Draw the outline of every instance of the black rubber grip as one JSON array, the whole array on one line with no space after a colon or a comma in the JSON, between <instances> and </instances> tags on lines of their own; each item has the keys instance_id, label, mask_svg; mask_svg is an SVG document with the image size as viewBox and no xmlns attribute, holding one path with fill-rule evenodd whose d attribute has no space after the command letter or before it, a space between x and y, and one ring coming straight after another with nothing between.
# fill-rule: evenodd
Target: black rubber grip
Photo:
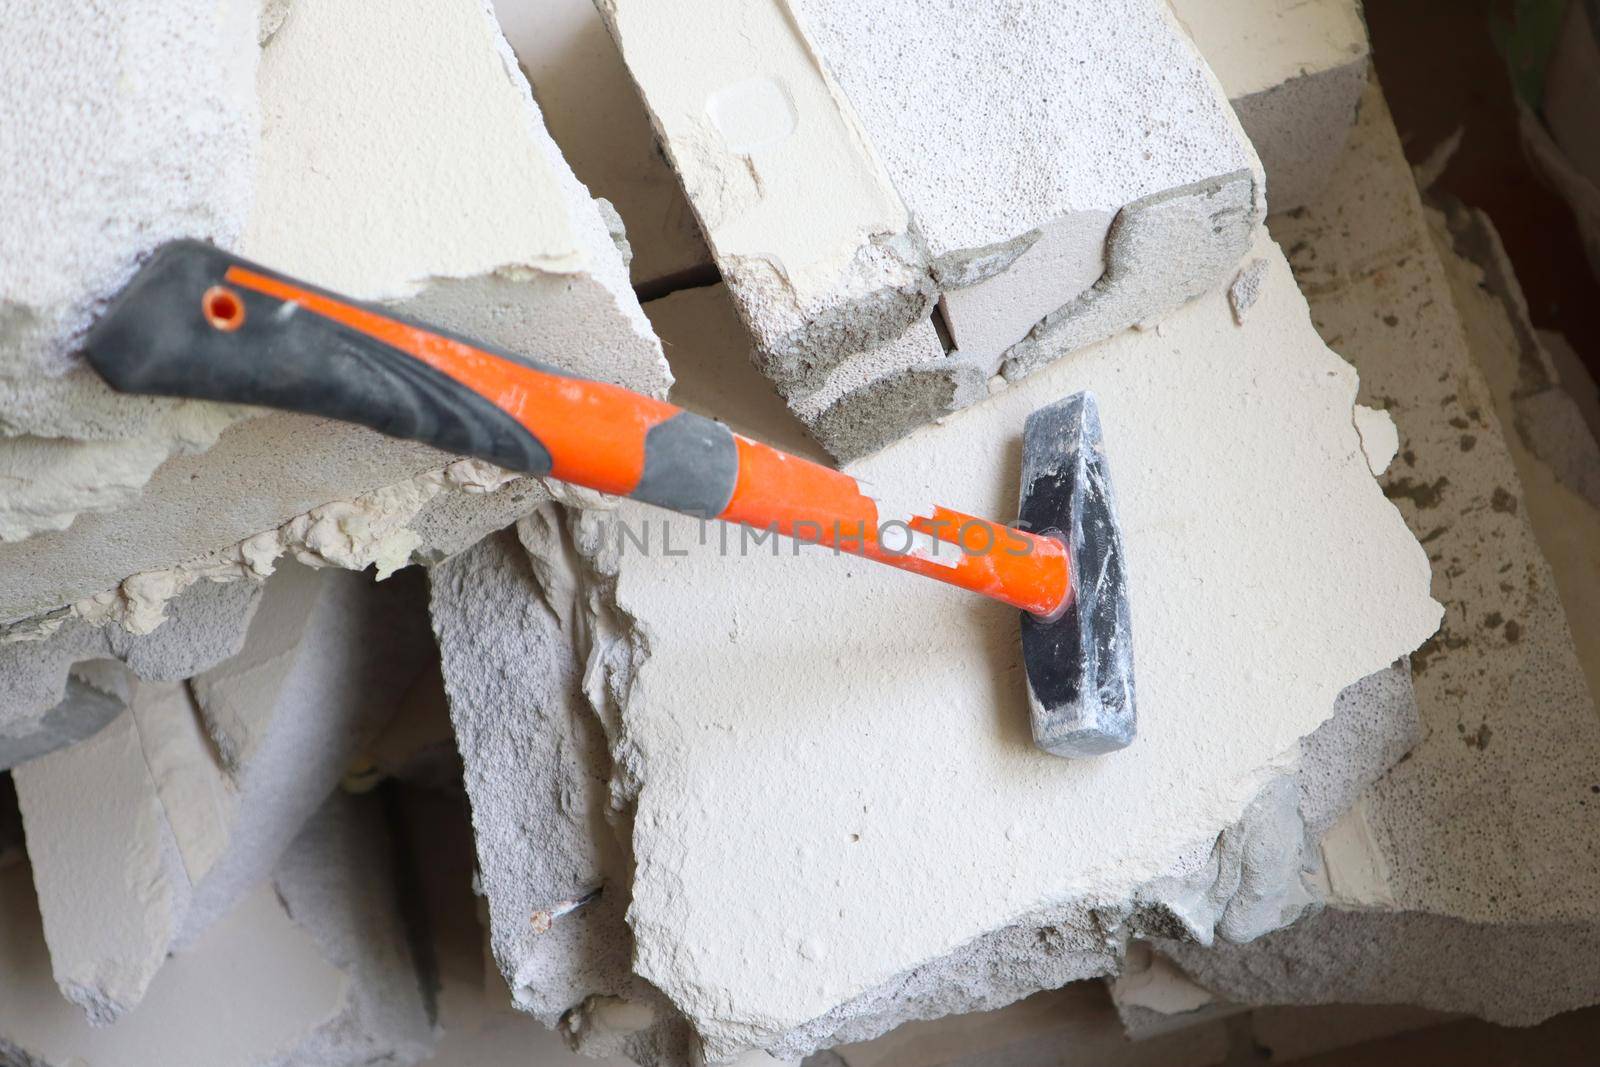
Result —
<instances>
[{"instance_id":1,"label":"black rubber grip","mask_svg":"<svg viewBox=\"0 0 1600 1067\"><path fill-rule=\"evenodd\" d=\"M453 453L485 459L510 469L542 475L550 471L552 456L536 436L495 404L416 358L361 331L286 301L225 281L229 268L236 266L442 336L452 336L445 331L312 287L197 241L177 241L161 247L117 297L89 333L84 348L90 364L118 391L265 406L354 422L392 436L424 442ZM207 313L208 292L219 286L242 305L242 315L224 319ZM566 372L463 338L451 338L553 375Z\"/></svg>"}]
</instances>

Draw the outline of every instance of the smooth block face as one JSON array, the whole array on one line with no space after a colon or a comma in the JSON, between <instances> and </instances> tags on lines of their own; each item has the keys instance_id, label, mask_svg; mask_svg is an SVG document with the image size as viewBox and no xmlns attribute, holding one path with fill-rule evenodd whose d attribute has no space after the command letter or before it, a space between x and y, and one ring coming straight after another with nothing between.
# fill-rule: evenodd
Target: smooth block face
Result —
<instances>
[{"instance_id":1,"label":"smooth block face","mask_svg":"<svg viewBox=\"0 0 1600 1067\"><path fill-rule=\"evenodd\" d=\"M1021 621L1023 661L1027 676L1031 726L1035 742L1045 751L1064 757L1095 756L1123 748L1133 741L1136 728L1132 636L1125 566L1097 406L1092 393L1082 392L1036 411L1027 418L1024 440L1020 525L1037 533L1058 533L1069 542L1072 598L1058 616L1047 620L1024 612Z\"/></svg>"},{"instance_id":2,"label":"smooth block face","mask_svg":"<svg viewBox=\"0 0 1600 1067\"><path fill-rule=\"evenodd\" d=\"M1138 677L1139 739L1124 749L1091 759L1064 760L1040 751L1031 734L1016 611L864 561L624 503L613 516L633 539L621 544L614 597L637 657L607 683L606 715L621 710L619 780L639 798L632 826L634 967L687 1014L714 1055L777 1045L785 1034L852 1015L863 998L1043 910L1089 899L1118 902L1216 841L1332 711L1339 691L1417 646L1438 624L1426 556L1371 476L1352 419L1356 375L1318 339L1280 251L1264 242L1254 251L1270 263L1259 301L1242 327L1219 292L1178 310L1156 331L1129 331L1057 364L848 468L874 489L995 518L1016 515L1027 416L1078 391L1094 391L1116 488Z\"/></svg>"}]
</instances>

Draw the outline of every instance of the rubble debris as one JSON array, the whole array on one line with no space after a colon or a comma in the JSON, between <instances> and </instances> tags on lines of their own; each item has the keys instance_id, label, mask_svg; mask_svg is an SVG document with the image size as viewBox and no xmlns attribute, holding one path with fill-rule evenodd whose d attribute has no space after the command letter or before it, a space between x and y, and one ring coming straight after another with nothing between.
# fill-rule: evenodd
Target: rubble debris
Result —
<instances>
[{"instance_id":1,"label":"rubble debris","mask_svg":"<svg viewBox=\"0 0 1600 1067\"><path fill-rule=\"evenodd\" d=\"M101 306L131 276L140 258L164 240L193 236L231 246L238 240L252 206L259 116L255 94L256 6L247 0L136 1L91 20L64 19L53 6L9 5L0 19L0 28L17 49L17 64L0 90L0 123L9 131L6 178L0 182L0 212L8 221L0 243L0 470L5 476L0 501L0 541L11 542L45 531L65 529L83 511L116 509L137 497L139 487L168 455L208 447L237 415L208 405L157 400L127 405L84 365L73 351Z\"/></svg>"},{"instance_id":2,"label":"rubble debris","mask_svg":"<svg viewBox=\"0 0 1600 1067\"><path fill-rule=\"evenodd\" d=\"M37 638L0 641L0 768L9 767L87 737L111 720L126 702L124 687L114 671L119 663L131 674L145 680L175 682L192 676L239 652L259 601L260 587L253 583L206 583L179 593L166 605L166 625L147 634L133 634L120 626L77 618L53 620L54 630Z\"/></svg>"}]
</instances>

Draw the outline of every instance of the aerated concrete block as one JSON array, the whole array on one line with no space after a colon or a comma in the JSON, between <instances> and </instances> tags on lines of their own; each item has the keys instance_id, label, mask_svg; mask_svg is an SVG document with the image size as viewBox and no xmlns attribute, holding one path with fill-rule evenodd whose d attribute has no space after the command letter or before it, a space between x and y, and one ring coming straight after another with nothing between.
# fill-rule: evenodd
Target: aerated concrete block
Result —
<instances>
[{"instance_id":1,"label":"aerated concrete block","mask_svg":"<svg viewBox=\"0 0 1600 1067\"><path fill-rule=\"evenodd\" d=\"M63 996L85 1012L91 1025L109 1024L137 1005L165 959L189 895L177 838L168 819L152 765L165 762L168 747L190 741L189 752L199 751L204 743L181 684L145 683L132 709L88 740L21 766L13 775L24 820L52 971Z\"/></svg>"},{"instance_id":2,"label":"aerated concrete block","mask_svg":"<svg viewBox=\"0 0 1600 1067\"><path fill-rule=\"evenodd\" d=\"M91 735L119 714L126 701L125 687L117 677L119 666L131 674L150 681L178 681L194 675L239 652L260 597L260 586L252 582L205 583L194 586L175 597L168 607L166 624L146 635L132 634L119 625L93 625L81 619L66 621L46 636L0 644L0 768L10 767Z\"/></svg>"},{"instance_id":3,"label":"aerated concrete block","mask_svg":"<svg viewBox=\"0 0 1600 1067\"><path fill-rule=\"evenodd\" d=\"M861 463L854 472L899 495L1002 516L1014 505L1015 447L1027 412L1084 387L1098 392L1130 564L1142 727L1130 749L1095 761L1063 761L1036 751L1027 738L1015 614L947 589L819 551L721 539L710 529L623 503L612 516L578 515L573 540L590 563L586 614L624 622L593 704L611 739L613 795L631 802L633 967L688 1017L712 1061L752 1047L785 1056L875 1035L907 1019L994 1007L1077 978L1115 971L1125 937L1158 929L1204 939L1253 936L1292 917L1304 903L1295 765L1299 741L1331 715L1338 692L1421 641L1437 624L1423 553L1374 482L1353 420L1354 374L1314 337L1282 256L1265 241L1255 251L1271 265L1255 309L1240 327L1220 291L1170 317L1159 331L1125 332ZM860 640L843 652L793 635L832 633L842 603ZM1270 568L1274 583L1228 579L1232 551L1252 575ZM619 523L650 532L651 553L617 539ZM917 766L915 797L883 767ZM1205 499L1188 506L1172 494L1185 485ZM1269 529L1289 520L1312 523L1305 533Z\"/></svg>"},{"instance_id":4,"label":"aerated concrete block","mask_svg":"<svg viewBox=\"0 0 1600 1067\"><path fill-rule=\"evenodd\" d=\"M1367 79L1369 48L1360 0L1172 0L1172 7L1221 84L1258 155L1266 176L1266 201L1269 212L1284 212L1314 203L1325 187L1350 133Z\"/></svg>"},{"instance_id":5,"label":"aerated concrete block","mask_svg":"<svg viewBox=\"0 0 1600 1067\"><path fill-rule=\"evenodd\" d=\"M190 947L208 927L263 881L393 709L425 653L428 637L417 578L375 586L363 575L293 567L272 579L240 655L184 683L134 683L127 712L91 739L15 769L56 977L64 993L99 1023L133 1009L170 953Z\"/></svg>"},{"instance_id":6,"label":"aerated concrete block","mask_svg":"<svg viewBox=\"0 0 1600 1067\"><path fill-rule=\"evenodd\" d=\"M1595 602L1594 543L1600 539L1600 519L1507 431L1497 408L1514 413L1518 334L1480 269L1442 263L1381 93L1373 86L1323 205L1274 224L1295 255L1318 328L1358 362L1366 395L1392 413L1402 436L1400 457L1384 485L1428 547L1446 617L1440 633L1412 658L1423 739L1410 756L1373 785L1322 840L1329 904L1321 914L1248 946L1162 946L1190 976L1230 1000L1246 1003L1404 1003L1526 1025L1600 997L1600 840L1593 821L1600 725L1577 651L1570 605ZM1587 544L1587 555L1541 552L1551 521Z\"/></svg>"},{"instance_id":7,"label":"aerated concrete block","mask_svg":"<svg viewBox=\"0 0 1600 1067\"><path fill-rule=\"evenodd\" d=\"M1248 247L1263 208L1260 166L1216 83L1163 3L1137 0L1107 4L952 7L932 0L877 6L827 0L775 3L603 0L600 6L697 215L711 251L753 335L756 361L828 450L842 459L861 455L986 395L985 381L1000 372L1010 381L1134 323L1152 320L1225 279ZM942 338L928 317L937 304Z\"/></svg>"},{"instance_id":8,"label":"aerated concrete block","mask_svg":"<svg viewBox=\"0 0 1600 1067\"><path fill-rule=\"evenodd\" d=\"M569 572L574 556L551 503L529 520L546 532L550 562L540 575L515 535L507 530L431 569L431 612L472 814L480 878L488 906L491 950L517 1005L551 1028L590 996L615 997L631 988L631 939L621 918L627 903L627 856L607 822L609 761L605 738L583 695L587 666L575 648L589 642L578 633L577 578Z\"/></svg>"},{"instance_id":9,"label":"aerated concrete block","mask_svg":"<svg viewBox=\"0 0 1600 1067\"><path fill-rule=\"evenodd\" d=\"M253 207L233 248L267 265L588 376L662 394L670 380L656 342L628 285L627 272L602 213L566 166L487 7L477 0L361 2L291 5L262 49L256 87L262 115ZM208 453L182 455L161 466L134 499L116 498L116 511L80 512L70 526L0 547L0 620L13 623L65 605L137 615L139 627L154 625L164 593L204 574L259 577L283 551L343 566L392 568L414 557L435 558L513 520L545 496L537 482L458 468L436 450L321 419L273 413L235 422L245 410L200 406L230 427ZM40 490L93 487L116 466L102 456L71 469L89 473ZM154 401L111 397L113 413L142 412ZM49 189L30 186L20 192L48 204ZM53 424L46 432L82 438L80 431ZM92 108L87 126L119 125L109 112L96 124Z\"/></svg>"},{"instance_id":10,"label":"aerated concrete block","mask_svg":"<svg viewBox=\"0 0 1600 1067\"><path fill-rule=\"evenodd\" d=\"M138 1010L108 1026L93 1027L57 992L26 863L0 867L0 1028L0 1062L55 1067L356 1067L377 1062L412 1065L427 1059L434 1037L390 878L384 825L372 799L338 798L330 802L297 840L270 884L260 885L214 926L193 950L165 964Z\"/></svg>"}]
</instances>

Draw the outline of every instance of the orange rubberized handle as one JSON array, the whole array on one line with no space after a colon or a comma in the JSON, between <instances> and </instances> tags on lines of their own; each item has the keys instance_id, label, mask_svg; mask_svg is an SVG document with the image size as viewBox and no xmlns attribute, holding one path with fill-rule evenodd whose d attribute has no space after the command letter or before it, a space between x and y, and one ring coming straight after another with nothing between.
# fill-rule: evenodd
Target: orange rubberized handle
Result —
<instances>
[{"instance_id":1,"label":"orange rubberized handle","mask_svg":"<svg viewBox=\"0 0 1600 1067\"><path fill-rule=\"evenodd\" d=\"M279 303L279 316L311 312L396 354L418 362L505 413L530 435L525 452L549 460L537 473L611 494L630 496L682 512L775 531L802 542L827 546L972 591L1042 617L1054 617L1071 599L1070 562L1064 541L939 507L924 515L885 514L852 476L732 433L720 424L615 385L570 376L553 367L534 365L237 261L225 273L224 283ZM212 328L247 338L257 317L248 304L222 306L214 286L207 290L205 315Z\"/></svg>"}]
</instances>

